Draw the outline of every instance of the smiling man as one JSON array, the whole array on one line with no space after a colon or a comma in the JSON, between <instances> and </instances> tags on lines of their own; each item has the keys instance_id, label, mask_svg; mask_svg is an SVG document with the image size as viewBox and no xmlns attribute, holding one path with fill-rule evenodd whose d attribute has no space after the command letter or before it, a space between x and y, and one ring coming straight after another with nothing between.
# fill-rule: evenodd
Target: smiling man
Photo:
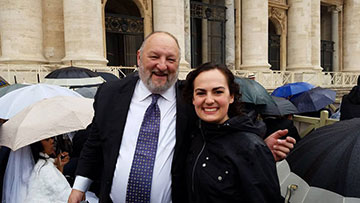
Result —
<instances>
[{"instance_id":1,"label":"smiling man","mask_svg":"<svg viewBox=\"0 0 360 203\"><path fill-rule=\"evenodd\" d=\"M192 106L183 101L181 92L183 88L181 81L177 82L180 57L180 48L176 38L168 32L155 32L147 36L137 54L137 59L139 67L139 74L128 75L124 80L104 83L99 89L95 97L94 107L95 113L93 120L89 127L89 137L84 146L78 163L76 179L68 203L77 203L81 201L84 195L93 180L100 182L100 189L98 195L101 202L125 202L180 203L187 202L187 193L185 162L188 149L190 145L190 135L195 123L196 117ZM279 152L282 158L294 145L286 141L278 141L278 137L285 135L287 131L277 133L273 136L269 136L271 141L270 146L279 146L273 152Z\"/></svg>"},{"instance_id":2,"label":"smiling man","mask_svg":"<svg viewBox=\"0 0 360 203\"><path fill-rule=\"evenodd\" d=\"M95 112L88 140L85 144L79 161L76 180L74 184L72 193L69 198L69 202L80 202L91 181L101 177L99 197L101 202L186 202L186 188L184 176L184 166L187 147L189 143L189 131L192 127L195 118L191 115L191 107L181 102L180 86L177 82L180 54L180 47L175 37L166 32L154 32L146 38L137 54L137 59L139 66L139 74L133 74L120 81L112 83L106 83L100 87L96 96L94 106Z\"/></svg>"}]
</instances>

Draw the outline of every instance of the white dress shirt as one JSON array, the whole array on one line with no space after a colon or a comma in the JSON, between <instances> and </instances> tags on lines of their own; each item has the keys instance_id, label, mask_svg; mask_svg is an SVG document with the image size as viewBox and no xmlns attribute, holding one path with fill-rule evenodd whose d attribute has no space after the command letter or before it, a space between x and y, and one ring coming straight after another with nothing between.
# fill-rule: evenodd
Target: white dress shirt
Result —
<instances>
[{"instance_id":1,"label":"white dress shirt","mask_svg":"<svg viewBox=\"0 0 360 203\"><path fill-rule=\"evenodd\" d=\"M175 85L174 85L162 94L158 101L161 117L157 151L154 165L151 192L151 202L156 203L164 202L165 203L171 202L171 169L176 139L175 135L176 129L176 98ZM110 196L113 202L125 203L128 179L135 151L138 136L141 125L146 109L151 103L151 93L146 87L140 79L136 85L129 109L125 126L118 158L116 164ZM86 178L77 175L73 188L83 191L86 190L91 182Z\"/></svg>"}]
</instances>

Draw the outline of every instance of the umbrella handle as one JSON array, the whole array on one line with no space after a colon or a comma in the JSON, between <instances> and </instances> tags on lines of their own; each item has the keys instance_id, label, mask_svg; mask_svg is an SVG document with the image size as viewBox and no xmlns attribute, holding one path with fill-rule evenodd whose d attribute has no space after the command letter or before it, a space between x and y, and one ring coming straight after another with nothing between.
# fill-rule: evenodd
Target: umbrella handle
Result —
<instances>
[{"instance_id":1,"label":"umbrella handle","mask_svg":"<svg viewBox=\"0 0 360 203\"><path fill-rule=\"evenodd\" d=\"M293 184L289 184L291 185L288 185L285 197L285 203L289 203L292 193L298 188L298 185Z\"/></svg>"}]
</instances>

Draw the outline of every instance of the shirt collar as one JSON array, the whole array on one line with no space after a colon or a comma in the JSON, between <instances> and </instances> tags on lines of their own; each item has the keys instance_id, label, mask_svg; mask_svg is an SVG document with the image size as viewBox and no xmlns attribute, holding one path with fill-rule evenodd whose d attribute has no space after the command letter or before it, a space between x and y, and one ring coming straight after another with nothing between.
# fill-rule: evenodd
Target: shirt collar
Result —
<instances>
[{"instance_id":1,"label":"shirt collar","mask_svg":"<svg viewBox=\"0 0 360 203\"><path fill-rule=\"evenodd\" d=\"M144 100L152 94L142 81L140 78L137 85L138 87L138 92L139 98L138 96L139 101L143 101ZM160 94L165 100L170 101L170 102L175 100L176 98L175 84L173 84L169 89L164 92L165 93Z\"/></svg>"}]
</instances>

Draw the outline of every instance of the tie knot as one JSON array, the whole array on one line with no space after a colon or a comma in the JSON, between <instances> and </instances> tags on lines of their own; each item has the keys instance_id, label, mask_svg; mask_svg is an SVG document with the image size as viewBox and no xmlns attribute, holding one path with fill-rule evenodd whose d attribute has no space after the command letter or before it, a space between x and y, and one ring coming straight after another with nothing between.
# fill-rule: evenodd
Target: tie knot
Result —
<instances>
[{"instance_id":1,"label":"tie knot","mask_svg":"<svg viewBox=\"0 0 360 203\"><path fill-rule=\"evenodd\" d=\"M152 95L152 100L151 104L156 104L158 100L161 95L157 94L152 94L151 97Z\"/></svg>"}]
</instances>

